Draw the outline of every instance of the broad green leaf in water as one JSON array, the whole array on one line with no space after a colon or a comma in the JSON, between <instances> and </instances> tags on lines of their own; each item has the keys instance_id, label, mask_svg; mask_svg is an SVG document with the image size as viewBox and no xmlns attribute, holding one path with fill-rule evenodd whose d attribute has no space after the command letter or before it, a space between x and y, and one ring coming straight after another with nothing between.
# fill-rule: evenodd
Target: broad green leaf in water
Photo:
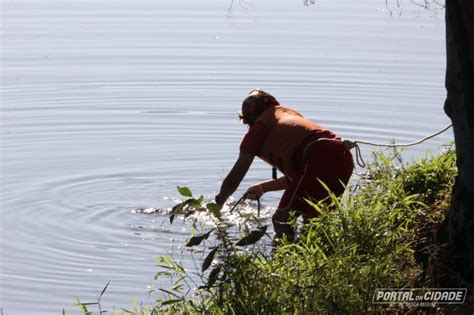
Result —
<instances>
[{"instance_id":1,"label":"broad green leaf in water","mask_svg":"<svg viewBox=\"0 0 474 315\"><path fill-rule=\"evenodd\" d=\"M202 195L201 195L196 199L195 199L194 203L196 207L202 206L201 205L204 200L204 196Z\"/></svg>"},{"instance_id":2,"label":"broad green leaf in water","mask_svg":"<svg viewBox=\"0 0 474 315\"><path fill-rule=\"evenodd\" d=\"M210 234L214 229L211 229L211 230L204 234L191 237L185 246L190 247L197 245L198 245L204 240L208 238Z\"/></svg>"},{"instance_id":3,"label":"broad green leaf in water","mask_svg":"<svg viewBox=\"0 0 474 315\"><path fill-rule=\"evenodd\" d=\"M208 269L212 262L217 251L219 247L216 247L211 251L205 259L202 266L202 270L203 272Z\"/></svg>"},{"instance_id":4,"label":"broad green leaf in water","mask_svg":"<svg viewBox=\"0 0 474 315\"><path fill-rule=\"evenodd\" d=\"M210 273L208 279L207 284L206 284L208 288L210 288L214 285L217 280L219 275L222 268L222 265L217 265Z\"/></svg>"},{"instance_id":5,"label":"broad green leaf in water","mask_svg":"<svg viewBox=\"0 0 474 315\"><path fill-rule=\"evenodd\" d=\"M215 216L218 218L222 217L221 216L220 207L215 203L211 202L211 203L206 204L206 208Z\"/></svg>"},{"instance_id":6,"label":"broad green leaf in water","mask_svg":"<svg viewBox=\"0 0 474 315\"><path fill-rule=\"evenodd\" d=\"M177 189L179 193L183 196L188 197L192 197L192 193L190 189L187 187L183 187L177 186Z\"/></svg>"},{"instance_id":7,"label":"broad green leaf in water","mask_svg":"<svg viewBox=\"0 0 474 315\"><path fill-rule=\"evenodd\" d=\"M258 229L251 230L249 234L245 236L236 243L237 246L244 246L254 244L262 238L265 234L267 227L268 226L264 226Z\"/></svg>"}]
</instances>

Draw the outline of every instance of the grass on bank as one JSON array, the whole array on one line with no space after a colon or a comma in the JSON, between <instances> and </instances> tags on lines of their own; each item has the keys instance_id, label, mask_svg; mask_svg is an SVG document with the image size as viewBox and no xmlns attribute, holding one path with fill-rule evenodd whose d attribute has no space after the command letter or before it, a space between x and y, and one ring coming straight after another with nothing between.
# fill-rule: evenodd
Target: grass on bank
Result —
<instances>
[{"instance_id":1,"label":"grass on bank","mask_svg":"<svg viewBox=\"0 0 474 315\"><path fill-rule=\"evenodd\" d=\"M207 250L214 253L211 258L207 257L202 286L191 295L185 293L189 277L187 271L178 263L167 257L160 257L160 275L175 276L174 287L162 291L167 293L157 300L156 304L147 308L135 306L133 310L115 310L116 314L317 314L355 314L376 313L387 310L387 306L371 304L375 288L431 287L430 279L422 277L422 273L414 259L414 250L418 242L431 233L442 219L449 205L450 193L457 170L455 164L455 152L449 149L437 156L429 155L415 163L405 165L398 150L374 153L373 160L356 186L342 199L332 198L332 206L313 204L320 215L308 224L297 242L283 244L272 253L268 253L256 244L243 247L225 241L226 235L216 233L220 242Z\"/></svg>"}]
</instances>

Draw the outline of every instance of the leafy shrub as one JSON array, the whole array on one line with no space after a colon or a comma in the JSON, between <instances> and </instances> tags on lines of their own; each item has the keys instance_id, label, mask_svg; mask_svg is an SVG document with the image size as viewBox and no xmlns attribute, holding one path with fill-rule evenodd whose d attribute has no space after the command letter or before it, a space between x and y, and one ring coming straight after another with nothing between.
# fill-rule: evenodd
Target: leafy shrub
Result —
<instances>
[{"instance_id":1,"label":"leafy shrub","mask_svg":"<svg viewBox=\"0 0 474 315\"><path fill-rule=\"evenodd\" d=\"M170 215L172 221L177 216L189 218L197 212L206 213L213 220L215 227L196 234L188 241L188 246L199 246L208 238L214 238L214 244L204 246L208 253L202 264L201 273L203 284L193 296L182 292L183 286L189 277L185 270L170 258L159 258L160 269L159 276L173 276L177 279L171 289L160 289L165 293L153 308L153 312L172 314L353 314L379 313L385 311L385 306L378 306L371 303L375 288L393 287L397 288L423 286L419 279L420 271L413 258L415 244L423 234L429 233L443 216L456 172L454 151L448 150L437 157L427 156L415 164L405 165L402 161L400 151L393 150L388 152L376 152L365 174L360 175L360 181L342 199L331 196L331 205L311 202L320 215L308 223L301 232L297 241L284 243L271 253L257 243L266 233L266 228L254 217L250 216L236 238L229 233L230 225L223 220L219 209L212 204L205 204L202 197L193 198L189 189L179 187L180 194L190 198L174 207Z\"/></svg>"}]
</instances>

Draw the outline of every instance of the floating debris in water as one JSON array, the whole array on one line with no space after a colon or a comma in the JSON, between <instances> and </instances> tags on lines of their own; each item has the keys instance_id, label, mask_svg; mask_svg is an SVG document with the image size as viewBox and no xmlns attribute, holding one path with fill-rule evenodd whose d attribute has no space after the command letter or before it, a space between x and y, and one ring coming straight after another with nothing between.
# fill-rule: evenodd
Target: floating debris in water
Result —
<instances>
[{"instance_id":1,"label":"floating debris in water","mask_svg":"<svg viewBox=\"0 0 474 315\"><path fill-rule=\"evenodd\" d=\"M148 208L141 208L133 209L132 208L131 213L136 214L166 214L170 212L170 209L168 208L158 208L150 207Z\"/></svg>"}]
</instances>

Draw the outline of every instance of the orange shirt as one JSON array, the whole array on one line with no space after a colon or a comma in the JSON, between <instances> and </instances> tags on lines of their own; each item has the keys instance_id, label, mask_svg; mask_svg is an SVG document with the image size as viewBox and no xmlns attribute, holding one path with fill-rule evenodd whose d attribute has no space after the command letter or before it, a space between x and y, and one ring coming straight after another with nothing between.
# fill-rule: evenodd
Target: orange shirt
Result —
<instances>
[{"instance_id":1,"label":"orange shirt","mask_svg":"<svg viewBox=\"0 0 474 315\"><path fill-rule=\"evenodd\" d=\"M254 156L258 156L274 167L278 168L283 173L291 178L303 163L303 154L305 146L311 141L323 138L339 139L339 137L327 129L306 119L298 113L288 108L279 105L270 108L260 115L256 123L252 126L244 137L239 148L241 153L248 153Z\"/></svg>"},{"instance_id":2,"label":"orange shirt","mask_svg":"<svg viewBox=\"0 0 474 315\"><path fill-rule=\"evenodd\" d=\"M263 123L257 122L252 126L244 136L240 145L240 153L248 153L254 156L259 156L260 150L263 146L265 142L267 135L267 128Z\"/></svg>"}]
</instances>

